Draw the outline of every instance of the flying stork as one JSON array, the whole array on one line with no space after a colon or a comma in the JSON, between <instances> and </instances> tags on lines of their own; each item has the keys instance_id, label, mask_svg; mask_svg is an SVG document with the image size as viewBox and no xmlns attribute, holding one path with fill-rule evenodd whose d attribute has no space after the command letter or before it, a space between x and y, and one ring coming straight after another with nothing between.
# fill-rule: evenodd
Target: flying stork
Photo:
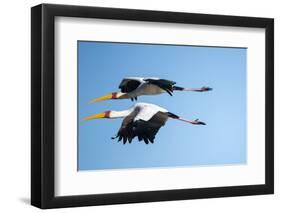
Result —
<instances>
[{"instance_id":1,"label":"flying stork","mask_svg":"<svg viewBox=\"0 0 281 213\"><path fill-rule=\"evenodd\" d=\"M105 100L112 99L126 99L137 100L138 95L139 96L146 95L156 95L164 93L168 93L171 97L174 91L186 91L203 92L212 90L213 89L209 87L193 88L185 88L177 86L175 86L176 82L169 80L151 77L144 78L140 77L127 77L122 80L119 86L119 89L121 89L121 92L116 92L110 93L104 96L91 100L90 103L93 103Z\"/></svg>"},{"instance_id":2,"label":"flying stork","mask_svg":"<svg viewBox=\"0 0 281 213\"><path fill-rule=\"evenodd\" d=\"M193 120L187 120L180 117L174 114L159 106L153 104L147 103L136 103L134 106L126 110L120 111L108 111L90 116L83 119L82 121L90 120L100 118L124 118L120 128L118 132L115 137L112 137L112 139L118 138L118 142L122 140L125 145L127 141L131 143L133 138L137 137L139 141L144 141L147 145L149 142L153 143L156 135L160 128L165 125L168 118L175 119L189 123L195 125L206 125L205 123L198 120L199 119Z\"/></svg>"}]
</instances>

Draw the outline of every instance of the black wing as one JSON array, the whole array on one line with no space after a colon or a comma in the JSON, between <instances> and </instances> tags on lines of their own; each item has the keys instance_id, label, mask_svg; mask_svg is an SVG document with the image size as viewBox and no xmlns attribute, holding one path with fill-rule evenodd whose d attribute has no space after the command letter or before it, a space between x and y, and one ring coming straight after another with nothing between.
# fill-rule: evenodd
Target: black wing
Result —
<instances>
[{"instance_id":1,"label":"black wing","mask_svg":"<svg viewBox=\"0 0 281 213\"><path fill-rule=\"evenodd\" d=\"M159 80L153 79L145 79L146 82L152 84L153 84L159 87L164 90L170 95L172 96L173 89L173 85L177 84L176 83L176 82L164 79L157 79Z\"/></svg>"},{"instance_id":2,"label":"black wing","mask_svg":"<svg viewBox=\"0 0 281 213\"><path fill-rule=\"evenodd\" d=\"M167 114L162 112L158 112L149 120L148 121L140 120L136 121L134 124L136 128L135 130L136 136L137 136L139 141L143 141L142 140L147 144L150 142L153 143L156 135L161 127L164 126L168 118L168 116Z\"/></svg>"},{"instance_id":3,"label":"black wing","mask_svg":"<svg viewBox=\"0 0 281 213\"><path fill-rule=\"evenodd\" d=\"M140 81L132 79L123 79L119 86L119 89L120 87L122 93L129 93L133 91L138 88L138 87L141 83Z\"/></svg>"},{"instance_id":4,"label":"black wing","mask_svg":"<svg viewBox=\"0 0 281 213\"><path fill-rule=\"evenodd\" d=\"M112 139L118 138L118 142L119 141L123 140L124 145L127 141L130 143L134 137L137 137L139 141L144 141L147 145L149 142L153 143L156 135L160 128L165 125L165 121L166 122L168 118L168 114L164 112L157 112L151 119L147 121L141 120L134 121L134 117L132 116L127 116L123 121L121 127L118 132L116 136Z\"/></svg>"},{"instance_id":5,"label":"black wing","mask_svg":"<svg viewBox=\"0 0 281 213\"><path fill-rule=\"evenodd\" d=\"M118 138L118 142L122 140L123 140L124 145L128 140L130 144L132 140L135 136L136 136L133 130L134 124L133 119L134 121L134 116L129 116L125 117L119 130L115 138L114 136L112 139Z\"/></svg>"}]
</instances>

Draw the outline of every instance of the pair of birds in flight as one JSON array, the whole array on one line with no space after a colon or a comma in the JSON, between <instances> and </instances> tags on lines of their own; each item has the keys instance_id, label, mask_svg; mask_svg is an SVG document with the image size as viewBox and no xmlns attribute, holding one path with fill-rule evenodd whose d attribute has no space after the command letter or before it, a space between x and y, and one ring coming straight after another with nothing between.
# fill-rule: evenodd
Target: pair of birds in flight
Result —
<instances>
[{"instance_id":1,"label":"pair of birds in flight","mask_svg":"<svg viewBox=\"0 0 281 213\"><path fill-rule=\"evenodd\" d=\"M156 135L160 128L165 125L168 118L175 119L195 125L205 125L205 123L197 119L195 120L187 120L180 117L157 105L148 103L136 103L134 106L126 110L120 111L107 111L84 118L82 121L90 120L100 118L124 118L118 133L112 139L118 138L118 142L122 140L124 145L127 141L131 144L133 138L137 137L139 141L144 141L146 144L153 143ZM132 101L137 100L138 97L144 95L158 95L164 93L168 93L171 97L174 91L184 91L203 92L212 90L213 89L208 87L196 88L185 88L176 86L176 82L169 80L157 78L128 77L122 80L119 86L120 92L114 92L90 101L89 103L93 103L110 99L131 99Z\"/></svg>"}]
</instances>

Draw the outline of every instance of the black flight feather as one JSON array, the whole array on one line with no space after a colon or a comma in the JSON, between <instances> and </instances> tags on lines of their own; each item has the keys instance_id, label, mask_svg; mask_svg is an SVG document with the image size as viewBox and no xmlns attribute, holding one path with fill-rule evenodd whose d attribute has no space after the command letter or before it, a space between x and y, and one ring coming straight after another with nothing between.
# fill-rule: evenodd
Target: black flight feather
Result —
<instances>
[{"instance_id":1,"label":"black flight feather","mask_svg":"<svg viewBox=\"0 0 281 213\"><path fill-rule=\"evenodd\" d=\"M134 121L134 116L130 115L125 118L124 119L116 137L111 139L114 139L118 137L118 141L122 140L123 138L123 144L126 144L127 140L130 144L131 143L133 138L138 137L136 138L140 141L144 141L145 144L153 143L156 135L161 127L164 126L168 118L168 117L175 118L179 118L176 115L168 112L161 112L159 111L150 119L148 121L142 120L138 120Z\"/></svg>"},{"instance_id":2,"label":"black flight feather","mask_svg":"<svg viewBox=\"0 0 281 213\"><path fill-rule=\"evenodd\" d=\"M177 84L176 83L176 82L164 79L145 79L145 80L147 83L155 85L166 91L168 94L172 96L173 89L173 85Z\"/></svg>"}]
</instances>

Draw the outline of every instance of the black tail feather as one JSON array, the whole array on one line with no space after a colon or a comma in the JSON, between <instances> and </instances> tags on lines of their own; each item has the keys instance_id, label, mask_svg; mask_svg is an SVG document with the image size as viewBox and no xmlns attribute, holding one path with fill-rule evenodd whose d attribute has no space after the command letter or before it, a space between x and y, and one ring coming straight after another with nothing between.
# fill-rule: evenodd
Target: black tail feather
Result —
<instances>
[{"instance_id":1,"label":"black tail feather","mask_svg":"<svg viewBox=\"0 0 281 213\"><path fill-rule=\"evenodd\" d=\"M185 89L183 87L173 86L173 90L176 90L181 91Z\"/></svg>"},{"instance_id":2,"label":"black tail feather","mask_svg":"<svg viewBox=\"0 0 281 213\"><path fill-rule=\"evenodd\" d=\"M172 118L177 119L180 117L170 112L167 112L168 117Z\"/></svg>"}]
</instances>

